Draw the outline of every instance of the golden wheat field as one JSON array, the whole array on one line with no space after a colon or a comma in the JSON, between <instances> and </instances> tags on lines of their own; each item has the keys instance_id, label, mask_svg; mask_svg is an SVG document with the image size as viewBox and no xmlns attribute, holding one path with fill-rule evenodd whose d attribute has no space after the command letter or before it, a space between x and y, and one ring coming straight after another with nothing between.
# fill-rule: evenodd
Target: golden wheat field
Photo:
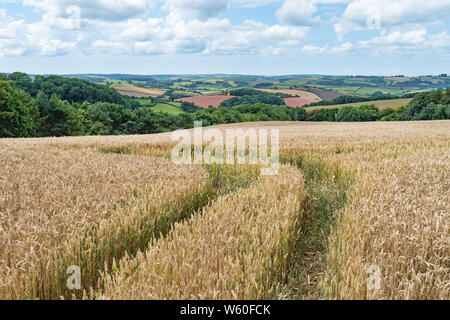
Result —
<instances>
[{"instance_id":1,"label":"golden wheat field","mask_svg":"<svg viewBox=\"0 0 450 320\"><path fill-rule=\"evenodd\" d=\"M215 127L224 131L230 128L263 128L280 130L280 169L277 175L262 176L258 167L247 165L175 165L169 157L174 144L169 133L140 136L48 138L44 139L0 139L0 299L450 299L450 174L450 121L422 122L338 123L277 122L235 124ZM69 289L67 285L67 268L78 265L81 271L81 288Z\"/></svg>"},{"instance_id":2,"label":"golden wheat field","mask_svg":"<svg viewBox=\"0 0 450 320\"><path fill-rule=\"evenodd\" d=\"M141 97L157 97L163 95L167 90L163 89L153 88L145 88L133 86L129 85L131 86L113 86L113 88L117 90L120 94L128 96Z\"/></svg>"},{"instance_id":3,"label":"golden wheat field","mask_svg":"<svg viewBox=\"0 0 450 320\"><path fill-rule=\"evenodd\" d=\"M281 93L288 94L293 96L297 96L301 98L317 101L321 101L321 99L315 94L311 92L303 90L297 89L257 89L255 90L271 93Z\"/></svg>"}]
</instances>

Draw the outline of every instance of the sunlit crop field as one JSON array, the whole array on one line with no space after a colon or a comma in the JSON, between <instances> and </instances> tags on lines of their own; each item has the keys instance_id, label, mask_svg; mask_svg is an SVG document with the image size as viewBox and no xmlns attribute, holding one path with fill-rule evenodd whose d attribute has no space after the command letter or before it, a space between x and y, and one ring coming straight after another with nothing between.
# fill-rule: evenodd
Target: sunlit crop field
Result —
<instances>
[{"instance_id":1,"label":"sunlit crop field","mask_svg":"<svg viewBox=\"0 0 450 320\"><path fill-rule=\"evenodd\" d=\"M280 158L282 162L278 175L261 176L257 167L246 165L236 166L176 165L169 159L173 145L170 133L140 136L96 137L0 140L0 299L433 299L450 299L450 224L450 121L422 122L339 123L277 122L233 124L217 128L280 128ZM67 287L67 267L76 265L81 269L81 288L73 290Z\"/></svg>"},{"instance_id":2,"label":"sunlit crop field","mask_svg":"<svg viewBox=\"0 0 450 320\"><path fill-rule=\"evenodd\" d=\"M294 96L299 96L297 97L315 101L316 102L321 100L317 95L311 92L303 90L293 89L255 89L257 90L270 93L282 93Z\"/></svg>"},{"instance_id":3,"label":"sunlit crop field","mask_svg":"<svg viewBox=\"0 0 450 320\"><path fill-rule=\"evenodd\" d=\"M411 98L406 98L404 99L396 99L384 100L372 101L364 103L358 102L360 103L353 103L337 105L323 106L310 107L306 110L311 111L321 109L328 109L339 108L345 106L351 106L358 107L365 104L377 106L376 107L381 110L390 109L396 109L407 106L412 100Z\"/></svg>"},{"instance_id":4,"label":"sunlit crop field","mask_svg":"<svg viewBox=\"0 0 450 320\"><path fill-rule=\"evenodd\" d=\"M114 86L114 87L120 94L129 96L140 97L157 97L163 95L167 90L163 89L147 88L138 87L129 85L130 86Z\"/></svg>"}]
</instances>

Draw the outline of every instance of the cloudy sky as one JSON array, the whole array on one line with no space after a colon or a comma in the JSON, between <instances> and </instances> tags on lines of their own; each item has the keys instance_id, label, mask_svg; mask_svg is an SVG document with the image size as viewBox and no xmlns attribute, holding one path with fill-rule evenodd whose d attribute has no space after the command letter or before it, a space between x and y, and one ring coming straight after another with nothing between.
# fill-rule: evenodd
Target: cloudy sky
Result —
<instances>
[{"instance_id":1,"label":"cloudy sky","mask_svg":"<svg viewBox=\"0 0 450 320\"><path fill-rule=\"evenodd\" d=\"M0 72L22 71L32 73L133 73L137 74L186 73L292 74L359 74L388 75L401 74L412 75L450 73L450 0L66 0L0 0Z\"/></svg>"}]
</instances>

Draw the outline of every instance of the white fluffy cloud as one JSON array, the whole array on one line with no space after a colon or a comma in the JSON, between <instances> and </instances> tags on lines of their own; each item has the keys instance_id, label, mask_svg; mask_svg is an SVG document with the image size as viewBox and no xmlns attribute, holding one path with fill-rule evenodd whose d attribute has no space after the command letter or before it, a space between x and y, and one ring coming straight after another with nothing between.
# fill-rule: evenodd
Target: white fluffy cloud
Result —
<instances>
[{"instance_id":1,"label":"white fluffy cloud","mask_svg":"<svg viewBox=\"0 0 450 320\"><path fill-rule=\"evenodd\" d=\"M298 26L311 26L320 23L320 18L313 18L312 16L317 10L315 3L317 1L309 0L286 0L283 4L281 8L276 12L277 17L282 24Z\"/></svg>"},{"instance_id":2,"label":"white fluffy cloud","mask_svg":"<svg viewBox=\"0 0 450 320\"><path fill-rule=\"evenodd\" d=\"M357 30L378 30L380 35L367 40L361 40L355 43L346 42L332 49L331 52L343 54L355 51L365 51L371 54L418 54L426 52L443 53L448 53L450 48L450 39L446 32L435 34L429 34L426 26L431 23L435 23L441 19L447 19L450 14L450 0L352 0L347 6L343 15L334 26L335 31L341 41L347 33Z\"/></svg>"},{"instance_id":3,"label":"white fluffy cloud","mask_svg":"<svg viewBox=\"0 0 450 320\"><path fill-rule=\"evenodd\" d=\"M5 9L0 9L0 56L86 54L102 53L140 55L183 53L192 54L263 55L290 54L326 54L341 55L357 52L365 54L431 52L448 53L450 49L450 37L445 31L429 34L425 24L435 18L446 18L450 13L450 0L443 1L431 0L423 1L407 0L200 0L23 0L22 4L34 7L41 16L40 21L30 22L23 16L16 14L10 17ZM221 15L231 6L252 8L274 3L280 7L275 14L280 23L270 24L253 20L245 20L239 23L234 23ZM307 34L318 23L323 28L333 29L333 22L336 33L342 37L351 30L379 29L379 35L370 39L337 42L332 38L327 38L307 44ZM349 2L342 17L333 19L335 11L327 12L323 4Z\"/></svg>"},{"instance_id":4,"label":"white fluffy cloud","mask_svg":"<svg viewBox=\"0 0 450 320\"><path fill-rule=\"evenodd\" d=\"M267 5L273 3L278 3L283 1L281 0L231 0L232 5L237 6L235 7L253 8Z\"/></svg>"},{"instance_id":5,"label":"white fluffy cloud","mask_svg":"<svg viewBox=\"0 0 450 320\"><path fill-rule=\"evenodd\" d=\"M221 29L217 30L218 36L213 38L208 49L208 53L234 54L255 54L259 53L266 54L280 54L285 52L288 48L299 44L300 40L306 36L308 29L299 27L290 27L277 25L269 26L259 22L247 20L240 25L232 27L229 31Z\"/></svg>"},{"instance_id":6,"label":"white fluffy cloud","mask_svg":"<svg viewBox=\"0 0 450 320\"><path fill-rule=\"evenodd\" d=\"M213 0L215 1L207 0L167 0L162 8L170 12L171 19L180 20L178 19L190 20L195 19L204 20L215 17L226 10L230 4L230 0Z\"/></svg>"},{"instance_id":7,"label":"white fluffy cloud","mask_svg":"<svg viewBox=\"0 0 450 320\"><path fill-rule=\"evenodd\" d=\"M154 1L146 0L71 0L24 0L24 4L26 5L35 7L45 11L48 19L52 19L63 18L67 19L75 14L79 13L82 19L88 19L114 21L122 20L139 15L147 11L148 7Z\"/></svg>"},{"instance_id":8,"label":"white fluffy cloud","mask_svg":"<svg viewBox=\"0 0 450 320\"><path fill-rule=\"evenodd\" d=\"M230 0L168 0L161 4L161 9L168 14L161 18L153 18L148 14L144 17L137 16L140 8L145 11L154 1L136 0L117 0L114 6L108 0L57 0L56 2L48 0L25 0L26 4L34 6L43 12L41 21L28 24L23 20L16 21L13 19L3 26L0 21L0 55L52 55L76 53L87 54L109 53L116 54L155 54L178 53L201 54L280 54L298 45L308 32L309 28L284 25L268 25L258 21L246 20L239 24L234 25L228 19L218 18L219 14L228 8ZM79 6L81 14L78 18L73 12L67 12L68 8L73 9L74 5ZM0 11L0 16L6 15L5 11Z\"/></svg>"},{"instance_id":9,"label":"white fluffy cloud","mask_svg":"<svg viewBox=\"0 0 450 320\"><path fill-rule=\"evenodd\" d=\"M422 52L433 52L442 53L447 52L450 48L450 36L445 32L437 34L429 34L425 28L415 29L407 31L395 31L378 36L368 40L360 41L358 44L359 48L365 49L365 48L369 49L376 54L391 53L401 52L407 54Z\"/></svg>"},{"instance_id":10,"label":"white fluffy cloud","mask_svg":"<svg viewBox=\"0 0 450 320\"><path fill-rule=\"evenodd\" d=\"M76 49L77 44L77 40L69 39L61 34L57 34L44 23L40 22L36 23L28 24L23 20L12 21L0 28L0 56L18 56L30 54L49 56L65 54Z\"/></svg>"},{"instance_id":11,"label":"white fluffy cloud","mask_svg":"<svg viewBox=\"0 0 450 320\"><path fill-rule=\"evenodd\" d=\"M347 7L342 17L339 22L335 24L335 31L341 37L347 33L354 30L380 29L407 24L422 23L432 22L441 19L447 19L450 15L450 0L353 0Z\"/></svg>"},{"instance_id":12,"label":"white fluffy cloud","mask_svg":"<svg viewBox=\"0 0 450 320\"><path fill-rule=\"evenodd\" d=\"M164 20L157 18L150 18L146 20L138 19L132 19L121 25L120 30L111 35L111 39L117 41L139 41L162 40L166 40L170 38L170 32L164 26Z\"/></svg>"},{"instance_id":13,"label":"white fluffy cloud","mask_svg":"<svg viewBox=\"0 0 450 320\"><path fill-rule=\"evenodd\" d=\"M346 42L339 45L332 48L331 48L330 52L333 54L347 54L355 50L356 49L354 44L350 42Z\"/></svg>"},{"instance_id":14,"label":"white fluffy cloud","mask_svg":"<svg viewBox=\"0 0 450 320\"><path fill-rule=\"evenodd\" d=\"M322 46L313 45L309 44L302 47L301 50L302 52L310 54L317 54L326 53L328 50L328 45Z\"/></svg>"},{"instance_id":15,"label":"white fluffy cloud","mask_svg":"<svg viewBox=\"0 0 450 320\"><path fill-rule=\"evenodd\" d=\"M349 41L340 44L330 48L328 45L323 46L305 45L301 50L306 53L313 54L323 54L344 55L352 53L357 51L368 55L399 54L435 53L444 54L450 51L450 36L445 32L434 34L429 34L425 28L418 28L420 29L398 30L390 32L384 31L380 36L374 37L368 40L362 40L354 43Z\"/></svg>"}]
</instances>

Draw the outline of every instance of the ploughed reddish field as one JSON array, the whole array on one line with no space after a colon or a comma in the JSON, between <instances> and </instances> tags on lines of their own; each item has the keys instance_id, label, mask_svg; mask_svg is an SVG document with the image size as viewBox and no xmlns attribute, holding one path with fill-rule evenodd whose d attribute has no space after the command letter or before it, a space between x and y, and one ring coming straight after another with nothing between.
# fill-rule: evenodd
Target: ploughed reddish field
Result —
<instances>
[{"instance_id":1,"label":"ploughed reddish field","mask_svg":"<svg viewBox=\"0 0 450 320\"><path fill-rule=\"evenodd\" d=\"M175 101L180 102L184 101L193 103L199 107L203 108L207 108L210 106L214 106L212 107L218 108L222 102L229 99L234 97L235 96L221 95L206 95L202 96L197 96L184 98L175 100Z\"/></svg>"},{"instance_id":2,"label":"ploughed reddish field","mask_svg":"<svg viewBox=\"0 0 450 320\"><path fill-rule=\"evenodd\" d=\"M293 107L299 107L310 104L310 103L317 102L317 100L302 98L294 97L290 97L292 98L284 98L284 101L286 105Z\"/></svg>"}]
</instances>

